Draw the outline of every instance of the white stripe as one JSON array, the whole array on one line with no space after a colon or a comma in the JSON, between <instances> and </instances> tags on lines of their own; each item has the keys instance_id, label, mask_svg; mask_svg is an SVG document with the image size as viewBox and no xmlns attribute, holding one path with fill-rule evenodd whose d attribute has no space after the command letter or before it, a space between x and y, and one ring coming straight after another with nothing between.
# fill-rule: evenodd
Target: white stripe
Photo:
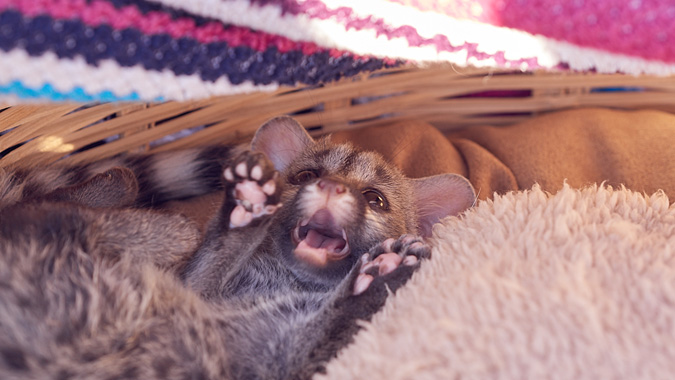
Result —
<instances>
[{"instance_id":1,"label":"white stripe","mask_svg":"<svg viewBox=\"0 0 675 380\"><path fill-rule=\"evenodd\" d=\"M4 94L0 95L0 107L15 105L20 104L18 103L27 104L38 103L38 101L37 100L29 99L22 99L17 96L13 94Z\"/></svg>"},{"instance_id":2,"label":"white stripe","mask_svg":"<svg viewBox=\"0 0 675 380\"><path fill-rule=\"evenodd\" d=\"M460 46L468 42L480 42L482 53L493 54L503 50L504 43L514 38L522 38L521 34L527 34L518 30L495 27L491 25L469 20L462 20L438 13L418 10L418 9L384 0L371 0L367 1L355 0L322 0L331 9L336 9L340 7L350 7L357 18L366 18L374 15L384 21L389 28L397 28L403 26L412 26L421 37L429 39L439 35L445 35L452 46ZM532 46L527 45L509 50L507 59L514 60L531 57ZM473 8L479 12L480 4L476 4Z\"/></svg>"},{"instance_id":3,"label":"white stripe","mask_svg":"<svg viewBox=\"0 0 675 380\"><path fill-rule=\"evenodd\" d=\"M38 89L48 82L59 92L70 92L76 87L82 88L91 96L107 90L120 97L125 97L135 91L143 100L154 100L160 97L170 100L183 100L205 98L214 95L227 95L245 93L256 91L275 91L278 85L255 85L249 81L236 85L231 84L227 78L223 77L214 82L203 81L198 75L177 75L168 70L159 72L145 69L139 65L132 67L123 67L112 60L101 61L97 67L88 65L82 57L71 59L59 59L53 52L48 52L38 57L31 57L24 50L16 49L9 52L0 51L0 83L6 84L17 79L27 86Z\"/></svg>"},{"instance_id":4,"label":"white stripe","mask_svg":"<svg viewBox=\"0 0 675 380\"><path fill-rule=\"evenodd\" d=\"M333 9L343 6L352 8L356 15L363 17L374 15L383 19L389 26L396 27L408 25L416 29L422 37L429 38L439 34L445 35L453 46L460 46L466 43L478 44L479 51L488 54L504 52L506 59L511 61L536 58L540 66L551 68L566 62L572 70L587 70L593 68L600 72L612 73L618 71L633 74L675 75L675 65L576 45L517 30L466 20L461 20L431 12L423 12L416 9L382 0L324 0L325 5ZM380 57L400 58L421 62L449 62L459 65L471 65L481 67L498 67L493 58L481 59L467 56L467 52L438 52L434 46L411 47L405 37L389 39L385 36L376 37L376 29L346 30L345 26L333 18L325 20L313 19L305 15L281 15L281 8L274 5L252 6L248 0L205 0L197 2L178 0L151 0L204 16L215 18L227 23L231 23L285 36L297 41L311 41L325 47L348 50L360 55L372 55ZM523 65L522 69L532 69Z\"/></svg>"}]
</instances>

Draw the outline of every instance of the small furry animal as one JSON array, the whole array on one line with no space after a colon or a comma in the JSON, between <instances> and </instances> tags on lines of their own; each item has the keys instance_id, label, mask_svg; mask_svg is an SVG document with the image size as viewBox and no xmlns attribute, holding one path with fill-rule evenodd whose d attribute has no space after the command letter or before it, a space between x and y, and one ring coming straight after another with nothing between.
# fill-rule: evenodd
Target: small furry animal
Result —
<instances>
[{"instance_id":1,"label":"small furry animal","mask_svg":"<svg viewBox=\"0 0 675 380\"><path fill-rule=\"evenodd\" d=\"M135 378L144 379L307 379L320 370L358 331L358 319L368 320L384 303L390 291L396 291L431 252L423 237L430 235L431 225L446 215L454 215L473 205L475 194L468 180L452 174L410 180L376 154L333 143L327 138L314 141L296 121L285 116L265 123L256 133L249 150L239 147L213 147L147 156L127 156L76 167L0 173L0 378L7 379ZM225 189L225 200L203 238L188 218L147 207L171 199L197 195L219 188Z\"/></svg>"}]
</instances>

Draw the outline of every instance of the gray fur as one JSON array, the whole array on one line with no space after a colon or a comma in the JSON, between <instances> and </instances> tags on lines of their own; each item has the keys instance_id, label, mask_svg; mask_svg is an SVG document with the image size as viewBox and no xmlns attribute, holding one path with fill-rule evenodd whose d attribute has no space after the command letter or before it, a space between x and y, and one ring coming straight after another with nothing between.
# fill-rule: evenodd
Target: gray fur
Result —
<instances>
[{"instance_id":1,"label":"gray fur","mask_svg":"<svg viewBox=\"0 0 675 380\"><path fill-rule=\"evenodd\" d=\"M274 158L275 150L291 147L295 150L272 159L282 172L278 184L282 206L276 213L258 218L247 227L228 228L233 196L226 182L226 197L222 209L211 224L202 242L195 226L184 217L146 209L125 209L126 198L106 203L93 194L129 194L129 181L88 181L95 173L80 176L85 192L72 170L26 172L22 174L0 174L0 379L130 378L149 379L306 379L321 369L358 330L358 319L367 319L382 306L390 290L394 291L410 277L415 267L401 267L388 275L377 277L366 292L358 296L351 295L359 258L385 239L415 232L423 222L414 207L421 201L413 196L419 180L414 183L373 153L358 151L348 145L333 145L328 138L314 142L292 119L280 118L263 126L251 146ZM293 185L288 179L307 167L320 172L319 176L344 183L356 200L354 220L347 228L351 250L349 256L323 268L310 267L293 256L290 237L309 184ZM222 173L222 164L231 162L240 150L217 150L224 154L221 160L197 154L204 162L187 165L201 173ZM371 209L361 195L364 188L376 187L387 197L390 207L386 212ZM216 189L212 178L204 178L206 183L180 190L162 189L162 199ZM299 138L280 145L271 144L289 128ZM153 199L143 187L144 177L137 177L139 198ZM44 189L25 191L27 184L38 183L48 177ZM193 173L178 173L187 181L198 181L200 176ZM472 190L462 194L460 203L472 197ZM461 187L441 189L438 196ZM148 174L157 178L169 178L163 174ZM122 163L144 161L123 159ZM101 164L105 171L112 166ZM135 170L134 165L121 166Z\"/></svg>"}]
</instances>

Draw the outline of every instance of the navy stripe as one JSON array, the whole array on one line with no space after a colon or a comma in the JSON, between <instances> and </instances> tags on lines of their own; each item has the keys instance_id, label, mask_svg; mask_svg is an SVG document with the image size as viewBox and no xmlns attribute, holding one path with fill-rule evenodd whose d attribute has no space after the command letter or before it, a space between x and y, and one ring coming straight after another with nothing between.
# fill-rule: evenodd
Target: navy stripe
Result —
<instances>
[{"instance_id":1,"label":"navy stripe","mask_svg":"<svg viewBox=\"0 0 675 380\"><path fill-rule=\"evenodd\" d=\"M355 59L349 55L337 58L331 57L327 51L305 56L301 51L279 52L276 47L271 47L262 53L246 46L231 47L225 42L202 44L193 39L187 38L174 39L167 34L145 35L136 29L114 30L108 25L91 27L78 20L57 20L45 15L29 19L13 9L0 13L0 49L7 51L17 48L23 48L32 56L39 56L50 50L62 58L83 57L88 63L95 66L104 59L112 59L127 67L141 65L148 70L161 71L167 69L178 75L198 74L204 81L215 81L225 75L235 85L250 79L254 84L269 84L274 82L285 85L314 84L333 81L346 76L352 76L364 71L372 71L386 66L380 59Z\"/></svg>"}]
</instances>

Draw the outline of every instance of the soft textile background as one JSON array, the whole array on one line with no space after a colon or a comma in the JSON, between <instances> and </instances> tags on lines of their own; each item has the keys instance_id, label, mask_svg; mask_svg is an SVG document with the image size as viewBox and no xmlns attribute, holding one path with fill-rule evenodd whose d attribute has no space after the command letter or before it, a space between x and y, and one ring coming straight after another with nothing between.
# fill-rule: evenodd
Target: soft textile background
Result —
<instances>
[{"instance_id":1,"label":"soft textile background","mask_svg":"<svg viewBox=\"0 0 675 380\"><path fill-rule=\"evenodd\" d=\"M328 367L328 375L316 377L322 379L368 378L373 379L587 379L669 379L675 371L675 261L675 210L662 193L646 196L626 190L591 187L578 191L566 186L553 196L536 186L529 191L510 193L482 203L459 218L449 218L435 229L433 256L356 337L356 342L347 348Z\"/></svg>"},{"instance_id":2,"label":"soft textile background","mask_svg":"<svg viewBox=\"0 0 675 380\"><path fill-rule=\"evenodd\" d=\"M456 67L475 66L529 70L544 69L670 75L675 72L675 6L669 2L654 0L563 1L559 0L368 0L212 0L194 1L172 0L0 0L0 102L55 101L185 100L256 91L272 91L280 85L320 84L405 62L424 65L429 62L452 63Z\"/></svg>"},{"instance_id":3,"label":"soft textile background","mask_svg":"<svg viewBox=\"0 0 675 380\"><path fill-rule=\"evenodd\" d=\"M447 172L465 175L475 187L480 199L490 198L493 194L526 189L537 183L546 191L557 191L566 179L571 186L578 188L597 183L605 182L615 186L623 184L635 191L651 193L663 189L669 197L675 198L675 138L675 115L657 111L623 111L595 108L587 108L551 113L508 126L474 126L463 131L447 133L446 137L427 123L411 120L376 128L339 132L333 137L340 141L350 140L366 149L379 151L413 178Z\"/></svg>"}]
</instances>

